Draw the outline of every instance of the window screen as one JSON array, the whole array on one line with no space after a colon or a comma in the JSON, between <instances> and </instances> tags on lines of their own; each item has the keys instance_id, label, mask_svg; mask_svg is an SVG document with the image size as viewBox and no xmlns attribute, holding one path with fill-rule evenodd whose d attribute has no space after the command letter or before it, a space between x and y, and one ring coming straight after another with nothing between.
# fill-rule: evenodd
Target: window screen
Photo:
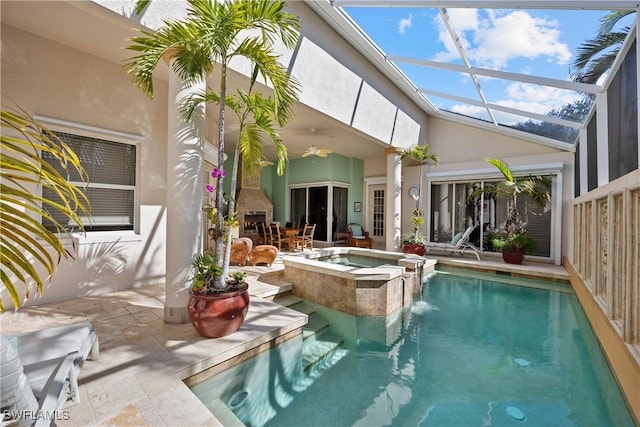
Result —
<instances>
[{"instance_id":1,"label":"window screen","mask_svg":"<svg viewBox=\"0 0 640 427\"><path fill-rule=\"evenodd\" d=\"M65 133L57 132L57 136L71 147L79 158L88 175L88 184L81 182L77 172L73 170L67 180L82 188L91 203L91 217L83 218L86 231L127 230L133 230L136 175L136 146L132 145ZM68 229L72 229L77 225L71 222L64 216L56 211L49 212L59 223L67 225ZM66 173L57 161L47 153L43 153L43 159L48 161L52 166L62 173ZM43 189L43 197L56 201L60 200L52 190ZM55 225L43 218L43 223L48 229L55 231Z\"/></svg>"}]
</instances>

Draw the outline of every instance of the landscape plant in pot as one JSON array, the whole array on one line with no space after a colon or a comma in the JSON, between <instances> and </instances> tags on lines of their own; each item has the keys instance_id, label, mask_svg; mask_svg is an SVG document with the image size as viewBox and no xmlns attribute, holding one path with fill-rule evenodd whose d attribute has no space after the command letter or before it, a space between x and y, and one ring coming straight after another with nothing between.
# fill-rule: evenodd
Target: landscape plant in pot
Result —
<instances>
[{"instance_id":1,"label":"landscape plant in pot","mask_svg":"<svg viewBox=\"0 0 640 427\"><path fill-rule=\"evenodd\" d=\"M421 230L421 228L424 223L424 218L422 210L422 197L423 189L422 187L424 168L431 160L437 167L439 160L438 156L430 152L430 147L428 143L423 145L416 145L402 151L400 155L400 159L410 158L419 162L420 166L419 183L416 192L411 194L416 204L411 216L412 232L404 235L402 239L404 253L410 253L425 256L425 247L427 240Z\"/></svg>"},{"instance_id":2,"label":"landscape plant in pot","mask_svg":"<svg viewBox=\"0 0 640 427\"><path fill-rule=\"evenodd\" d=\"M225 289L219 289L213 284L222 276L223 270L218 263L214 254L206 253L196 257L192 265L194 273L188 308L189 319L196 330L203 336L210 338L226 336L238 330L242 324L248 311L250 300L248 289L248 285L245 281L246 272L233 272L225 282Z\"/></svg>"},{"instance_id":3,"label":"landscape plant in pot","mask_svg":"<svg viewBox=\"0 0 640 427\"><path fill-rule=\"evenodd\" d=\"M505 234L497 234L491 238L491 246L497 251L502 251L503 259L506 263L515 264L521 264L524 254L533 252L536 246L536 240L526 235L525 231L523 231L510 237Z\"/></svg>"},{"instance_id":4,"label":"landscape plant in pot","mask_svg":"<svg viewBox=\"0 0 640 427\"><path fill-rule=\"evenodd\" d=\"M526 234L525 224L522 220L517 206L517 197L523 195L529 196L539 207L544 208L550 203L550 182L547 177L535 176L515 177L507 164L498 158L484 158L487 162L496 167L503 177L503 181L479 188L469 195L467 200L473 199L483 193L493 197L501 195L507 197L507 211L503 233L497 233L491 240L491 245L497 250L501 250L505 263L518 264L522 263L524 253L531 253L535 248L535 240Z\"/></svg>"},{"instance_id":5,"label":"landscape plant in pot","mask_svg":"<svg viewBox=\"0 0 640 427\"><path fill-rule=\"evenodd\" d=\"M265 160L264 141L268 139L274 142L278 162L277 173L282 175L288 152L275 128L283 128L292 117L292 110L299 93L298 85L279 61L278 49L284 48L293 50L299 38L299 18L285 11L286 3L279 0L188 0L187 15L183 20L165 21L163 26L155 32L143 30L141 36L131 38L132 45L127 48L139 53L127 61L127 74L131 75L134 83L152 98L154 69L162 60L167 61L174 72L185 82L201 82L214 73L219 86L217 90L208 87L185 100L183 107L185 118L190 121L202 111L205 104L217 104L217 120L209 127L217 132L217 163L211 175L215 180L214 185L206 185L206 190L213 195L213 204L204 207L212 226L208 233L215 241L213 254L196 258L194 262L195 273L189 308L191 319L201 320L203 316L192 315L191 310L205 305L192 300L236 298L245 286L228 273L231 253L231 229L237 226L235 203L239 157L242 156L243 172L253 177L260 172L261 160ZM225 150L225 112L227 108L239 116L239 126L231 174L230 191L225 195L223 183L227 173L224 166ZM227 92L227 76L231 71L228 64L239 59L246 61L249 68L248 90L238 89L236 93ZM235 314L229 321L233 326L225 329L221 333L201 332L204 336L221 336L232 332L241 325L240 316ZM136 4L136 13L141 13L149 4L149 0L139 0ZM264 89L255 87L258 81L268 82L270 96L263 95Z\"/></svg>"},{"instance_id":6,"label":"landscape plant in pot","mask_svg":"<svg viewBox=\"0 0 640 427\"><path fill-rule=\"evenodd\" d=\"M413 231L402 236L402 251L406 254L414 254L424 256L425 252L425 246L427 243L427 239L420 229L420 228L424 222L424 218L421 212L416 208L411 216L411 223L413 226Z\"/></svg>"}]
</instances>

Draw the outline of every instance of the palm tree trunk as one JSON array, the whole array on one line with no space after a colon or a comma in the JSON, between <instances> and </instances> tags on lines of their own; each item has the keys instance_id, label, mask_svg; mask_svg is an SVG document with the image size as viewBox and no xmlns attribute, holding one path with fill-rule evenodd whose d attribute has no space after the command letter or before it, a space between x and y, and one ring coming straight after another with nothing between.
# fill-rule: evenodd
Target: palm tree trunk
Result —
<instances>
[{"instance_id":1,"label":"palm tree trunk","mask_svg":"<svg viewBox=\"0 0 640 427\"><path fill-rule=\"evenodd\" d=\"M217 211L216 215L215 252L216 260L219 263L222 259L222 276L215 276L214 287L220 289L225 287L229 268L229 262L228 257L224 257L225 249L224 234L225 236L224 194L223 187L223 180L224 144L225 112L226 84L227 64L223 58L221 66L220 101L219 108L218 151L218 168L221 173L217 176L216 189L217 187L216 202Z\"/></svg>"}]
</instances>

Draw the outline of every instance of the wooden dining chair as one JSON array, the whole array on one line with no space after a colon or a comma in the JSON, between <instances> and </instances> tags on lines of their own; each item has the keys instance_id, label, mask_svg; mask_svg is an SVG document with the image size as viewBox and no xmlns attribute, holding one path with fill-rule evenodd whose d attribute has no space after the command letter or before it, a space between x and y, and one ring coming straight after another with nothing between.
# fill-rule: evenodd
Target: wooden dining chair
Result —
<instances>
[{"instance_id":1,"label":"wooden dining chair","mask_svg":"<svg viewBox=\"0 0 640 427\"><path fill-rule=\"evenodd\" d=\"M268 235L266 226L264 222L261 222L257 224L258 232L257 244L260 245L265 245L270 244L269 236Z\"/></svg>"},{"instance_id":2,"label":"wooden dining chair","mask_svg":"<svg viewBox=\"0 0 640 427\"><path fill-rule=\"evenodd\" d=\"M294 240L295 249L300 248L303 252L306 247L308 247L313 251L313 238L315 230L316 224L310 225L306 224L303 229L302 235L296 237Z\"/></svg>"},{"instance_id":3,"label":"wooden dining chair","mask_svg":"<svg viewBox=\"0 0 640 427\"><path fill-rule=\"evenodd\" d=\"M279 251L282 250L282 246L284 245L288 247L289 243L288 237L281 231L279 225L274 223L275 224L270 224L268 233L269 233L270 244L277 247Z\"/></svg>"}]
</instances>

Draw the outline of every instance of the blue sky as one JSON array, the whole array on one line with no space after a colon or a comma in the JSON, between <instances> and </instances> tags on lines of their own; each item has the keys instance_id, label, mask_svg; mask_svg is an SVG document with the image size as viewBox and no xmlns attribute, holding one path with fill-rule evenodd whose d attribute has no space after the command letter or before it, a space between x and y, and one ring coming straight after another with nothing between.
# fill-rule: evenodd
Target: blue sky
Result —
<instances>
[{"instance_id":1,"label":"blue sky","mask_svg":"<svg viewBox=\"0 0 640 427\"><path fill-rule=\"evenodd\" d=\"M565 80L569 80L570 65L580 44L597 34L601 17L610 12L604 11L495 10L467 9L448 9L448 13L461 40L472 66L487 68ZM354 20L386 54L462 64L436 8L344 8ZM575 92L504 80L479 78L488 102L546 115L550 110L580 99L581 95ZM445 92L480 101L479 97L469 77L455 72L398 63L403 72L419 87ZM482 108L429 95L432 102L440 108L481 118L488 119ZM526 120L526 118L500 113L499 121L508 124Z\"/></svg>"}]
</instances>

